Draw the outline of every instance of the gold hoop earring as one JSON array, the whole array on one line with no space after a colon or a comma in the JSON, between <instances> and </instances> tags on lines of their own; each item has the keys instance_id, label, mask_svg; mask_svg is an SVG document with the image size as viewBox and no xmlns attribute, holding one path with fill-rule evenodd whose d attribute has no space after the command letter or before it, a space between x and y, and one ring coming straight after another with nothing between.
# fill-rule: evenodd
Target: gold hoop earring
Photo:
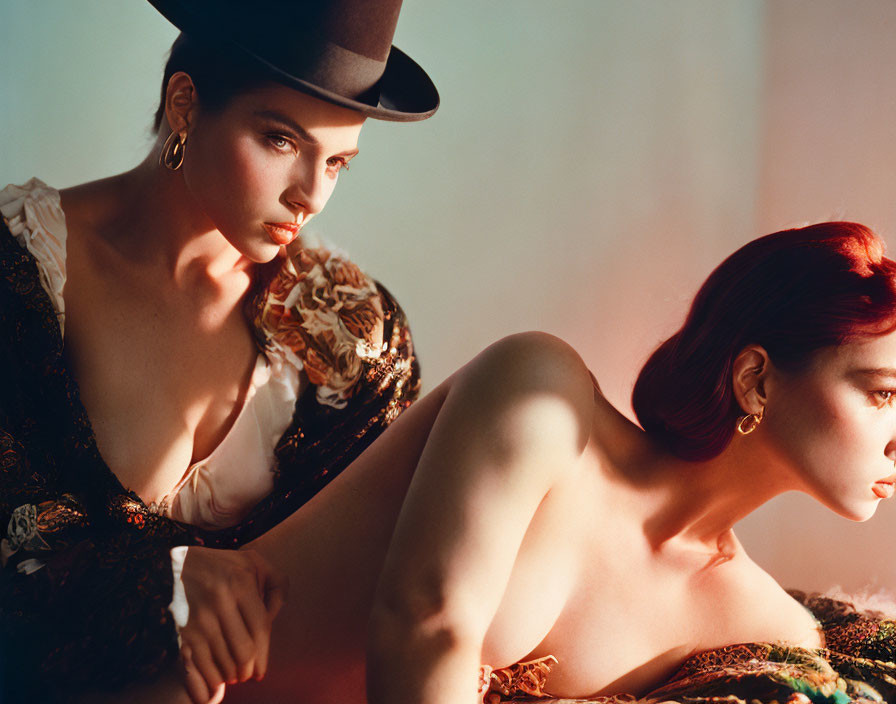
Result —
<instances>
[{"instance_id":1,"label":"gold hoop earring","mask_svg":"<svg viewBox=\"0 0 896 704\"><path fill-rule=\"evenodd\" d=\"M170 170L175 171L179 169L183 163L185 154L185 146L187 138L186 133L172 132L166 140L159 157L159 162L160 166L164 166Z\"/></svg>"},{"instance_id":2,"label":"gold hoop earring","mask_svg":"<svg viewBox=\"0 0 896 704\"><path fill-rule=\"evenodd\" d=\"M764 415L764 407L761 407L760 411L755 414L749 414L741 417L736 426L737 432L742 435L747 435L753 432L758 427L762 420Z\"/></svg>"}]
</instances>

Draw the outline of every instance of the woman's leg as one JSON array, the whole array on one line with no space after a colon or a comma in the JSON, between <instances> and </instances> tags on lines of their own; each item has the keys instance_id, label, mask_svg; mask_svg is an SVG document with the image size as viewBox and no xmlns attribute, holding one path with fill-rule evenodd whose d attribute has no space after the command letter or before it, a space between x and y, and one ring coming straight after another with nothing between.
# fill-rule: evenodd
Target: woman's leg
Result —
<instances>
[{"instance_id":1,"label":"woman's leg","mask_svg":"<svg viewBox=\"0 0 896 704\"><path fill-rule=\"evenodd\" d=\"M410 407L335 480L297 512L245 547L261 553L273 567L290 577L288 602L275 620L272 632L268 673L264 681L229 687L225 702L280 701L271 697L282 696L284 701L346 702L364 701L364 654L367 624L377 580L405 494L430 431L451 386L453 376Z\"/></svg>"}]
</instances>

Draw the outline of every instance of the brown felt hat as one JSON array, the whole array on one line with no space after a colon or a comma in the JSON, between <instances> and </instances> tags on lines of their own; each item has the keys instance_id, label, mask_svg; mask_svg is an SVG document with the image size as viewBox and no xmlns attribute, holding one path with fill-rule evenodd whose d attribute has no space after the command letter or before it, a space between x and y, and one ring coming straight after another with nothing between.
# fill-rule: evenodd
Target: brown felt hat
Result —
<instances>
[{"instance_id":1,"label":"brown felt hat","mask_svg":"<svg viewBox=\"0 0 896 704\"><path fill-rule=\"evenodd\" d=\"M220 48L231 48L270 72L272 79L329 102L359 111L373 118L396 121L414 121L429 118L439 106L439 95L431 79L417 63L391 44L402 0L148 0L170 21L185 33Z\"/></svg>"}]
</instances>

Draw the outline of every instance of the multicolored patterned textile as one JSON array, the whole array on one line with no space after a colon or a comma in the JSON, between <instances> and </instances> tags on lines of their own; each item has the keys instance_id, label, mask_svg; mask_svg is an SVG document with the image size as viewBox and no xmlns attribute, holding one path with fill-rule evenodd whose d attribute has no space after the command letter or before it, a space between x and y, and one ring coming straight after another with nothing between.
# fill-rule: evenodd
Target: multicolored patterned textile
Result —
<instances>
[{"instance_id":1,"label":"multicolored patterned textile","mask_svg":"<svg viewBox=\"0 0 896 704\"><path fill-rule=\"evenodd\" d=\"M278 261L259 269L254 289L247 298L246 318L254 324L258 345L284 344L303 361L318 392L300 395L292 422L277 444L275 489L239 525L212 532L151 512L135 493L126 490L101 458L76 382L66 364L58 321L51 301L40 282L36 262L0 220L0 532L3 567L0 571L0 701L53 701L60 690L70 695L87 689L112 688L156 673L178 653L177 636L168 606L172 593L171 547L184 544L233 549L261 534L299 508L333 479L413 401L419 392L419 371L407 323L397 303L383 287L362 275L352 263L323 250L311 251L297 266ZM304 303L281 311L280 324L268 317L272 300L285 301L284 293ZM318 325L295 338L302 314L316 314ZM382 346L367 344L382 330Z\"/></svg>"},{"instance_id":2,"label":"multicolored patterned textile","mask_svg":"<svg viewBox=\"0 0 896 704\"><path fill-rule=\"evenodd\" d=\"M698 653L689 658L670 679L640 699L628 694L580 699L559 699L544 693L543 689L550 664L543 659L495 671L484 669L488 686L483 698L484 704L499 704L503 702L538 702L542 704L579 704L585 702L617 704L673 702L681 704L834 704L896 702L896 619L875 611L859 611L850 602L791 590L792 595L812 612L823 628L826 648L809 649L765 643L743 643Z\"/></svg>"}]
</instances>

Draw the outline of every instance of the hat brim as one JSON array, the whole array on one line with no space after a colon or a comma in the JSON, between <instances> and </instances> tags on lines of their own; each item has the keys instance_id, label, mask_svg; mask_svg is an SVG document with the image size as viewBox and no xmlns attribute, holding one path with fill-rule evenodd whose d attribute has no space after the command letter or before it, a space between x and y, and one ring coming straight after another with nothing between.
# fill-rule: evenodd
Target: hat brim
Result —
<instances>
[{"instance_id":1,"label":"hat brim","mask_svg":"<svg viewBox=\"0 0 896 704\"><path fill-rule=\"evenodd\" d=\"M356 110L372 118L391 121L420 121L432 116L439 107L440 99L435 85L423 69L409 56L393 45L390 50L385 69L380 81L379 101L377 105L351 99L325 89L283 71L248 49L232 42L247 56L267 69L275 80L313 96L344 107Z\"/></svg>"},{"instance_id":2,"label":"hat brim","mask_svg":"<svg viewBox=\"0 0 896 704\"><path fill-rule=\"evenodd\" d=\"M230 37L226 39L228 45L265 70L276 81L328 102L360 112L374 119L405 122L424 120L433 115L439 107L440 99L435 85L426 73L413 59L393 45L388 56L383 74L379 83L379 97L377 105L349 98L316 85L289 73L274 65L234 38ZM148 0L152 5L173 24L184 32L201 37L205 24L199 16L176 1L166 0Z\"/></svg>"}]
</instances>

